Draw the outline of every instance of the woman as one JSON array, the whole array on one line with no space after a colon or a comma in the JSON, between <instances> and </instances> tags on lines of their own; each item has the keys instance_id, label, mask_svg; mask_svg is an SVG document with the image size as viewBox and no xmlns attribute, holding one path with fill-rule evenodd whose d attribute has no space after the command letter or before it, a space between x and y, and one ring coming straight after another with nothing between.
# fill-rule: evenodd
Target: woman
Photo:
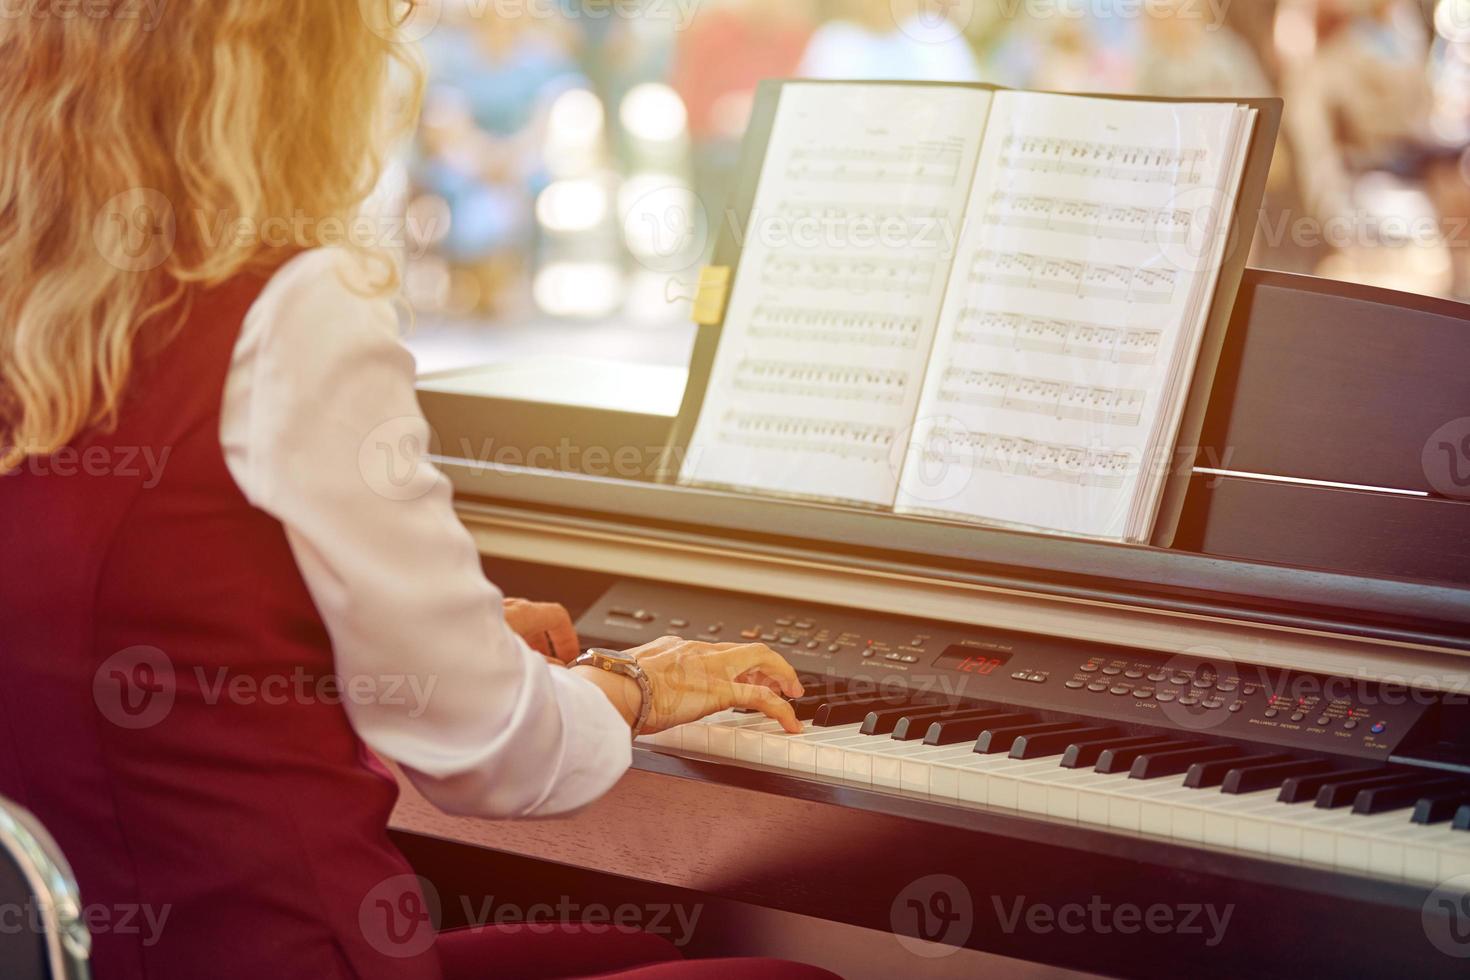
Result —
<instances>
[{"instance_id":1,"label":"woman","mask_svg":"<svg viewBox=\"0 0 1470 980\"><path fill-rule=\"evenodd\" d=\"M394 759L429 799L456 813L510 817L565 813L598 798L630 763L630 728L654 731L740 704L798 728L784 694L801 691L792 668L764 646L659 641L640 649L629 677L591 667L551 668L513 627L565 660L576 653L572 627L559 607L503 606L433 469L380 473L379 448L426 436L389 300L392 268L357 239L331 249L376 181L381 145L397 128L381 97L394 60L389 0L191 0L141 18L139 4L29 5L0 21L0 580L0 792L39 815L75 866L94 933L99 978L432 978L444 975L438 951L381 914L423 908L416 880L385 834L396 786L377 758ZM589 946L590 936L551 937L530 948L510 929L457 936L444 958L480 976L603 972L669 958L669 949L638 935ZM738 964L654 966L641 975L743 975Z\"/></svg>"}]
</instances>

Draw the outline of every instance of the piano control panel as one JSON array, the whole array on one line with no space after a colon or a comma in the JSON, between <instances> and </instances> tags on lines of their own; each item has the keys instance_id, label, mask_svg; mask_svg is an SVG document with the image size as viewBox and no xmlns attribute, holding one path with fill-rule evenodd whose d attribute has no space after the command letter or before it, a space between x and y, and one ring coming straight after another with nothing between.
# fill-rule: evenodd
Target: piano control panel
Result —
<instances>
[{"instance_id":1,"label":"piano control panel","mask_svg":"<svg viewBox=\"0 0 1470 980\"><path fill-rule=\"evenodd\" d=\"M1375 682L1276 669L1233 661L1222 650L1198 648L1173 654L1085 640L937 622L655 583L626 581L613 586L576 624L584 644L627 649L668 634L711 642L762 642L777 650L804 675L834 675L875 691L928 695L945 700L983 702L1372 759L1388 759L1440 697L1436 692Z\"/></svg>"}]
</instances>

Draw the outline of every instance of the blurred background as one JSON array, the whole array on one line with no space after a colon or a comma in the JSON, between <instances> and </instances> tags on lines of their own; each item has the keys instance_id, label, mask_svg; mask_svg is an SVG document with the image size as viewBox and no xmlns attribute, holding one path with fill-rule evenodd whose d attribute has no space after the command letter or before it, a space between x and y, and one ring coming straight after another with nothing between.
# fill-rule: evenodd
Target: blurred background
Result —
<instances>
[{"instance_id":1,"label":"blurred background","mask_svg":"<svg viewBox=\"0 0 1470 980\"><path fill-rule=\"evenodd\" d=\"M588 356L683 364L688 354L688 297L721 222L756 84L773 76L985 81L1020 88L1184 96L1283 96L1287 114L1251 264L1470 300L1470 0L420 0L408 28L420 42L430 78L421 123L396 177L407 195L406 287L419 323L413 342L424 370L435 371L552 347Z\"/></svg>"}]
</instances>

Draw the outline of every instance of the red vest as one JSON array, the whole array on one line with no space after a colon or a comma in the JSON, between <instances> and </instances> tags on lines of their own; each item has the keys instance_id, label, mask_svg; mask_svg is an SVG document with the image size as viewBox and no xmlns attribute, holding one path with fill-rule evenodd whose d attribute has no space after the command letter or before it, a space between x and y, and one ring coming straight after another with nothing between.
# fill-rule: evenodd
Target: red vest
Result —
<instances>
[{"instance_id":1,"label":"red vest","mask_svg":"<svg viewBox=\"0 0 1470 980\"><path fill-rule=\"evenodd\" d=\"M244 315L264 284L245 277L196 296L186 325L162 353L138 363L115 432L89 435L52 457L28 459L19 473L0 476L0 792L34 812L58 841L76 873L94 938L95 975L106 980L335 980L341 978L428 980L440 975L414 878L385 832L397 787L353 733L331 678L333 659L329 640L278 522L246 501L226 469L218 434L224 381Z\"/></svg>"}]
</instances>

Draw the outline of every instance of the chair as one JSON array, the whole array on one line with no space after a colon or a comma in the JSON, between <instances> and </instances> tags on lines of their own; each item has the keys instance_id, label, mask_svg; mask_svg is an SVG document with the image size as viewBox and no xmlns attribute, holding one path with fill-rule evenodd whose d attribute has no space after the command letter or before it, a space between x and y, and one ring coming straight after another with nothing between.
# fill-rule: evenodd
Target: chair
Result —
<instances>
[{"instance_id":1,"label":"chair","mask_svg":"<svg viewBox=\"0 0 1470 980\"><path fill-rule=\"evenodd\" d=\"M0 796L0 974L8 980L89 980L91 937L82 919L78 885L57 844L31 813Z\"/></svg>"}]
</instances>

